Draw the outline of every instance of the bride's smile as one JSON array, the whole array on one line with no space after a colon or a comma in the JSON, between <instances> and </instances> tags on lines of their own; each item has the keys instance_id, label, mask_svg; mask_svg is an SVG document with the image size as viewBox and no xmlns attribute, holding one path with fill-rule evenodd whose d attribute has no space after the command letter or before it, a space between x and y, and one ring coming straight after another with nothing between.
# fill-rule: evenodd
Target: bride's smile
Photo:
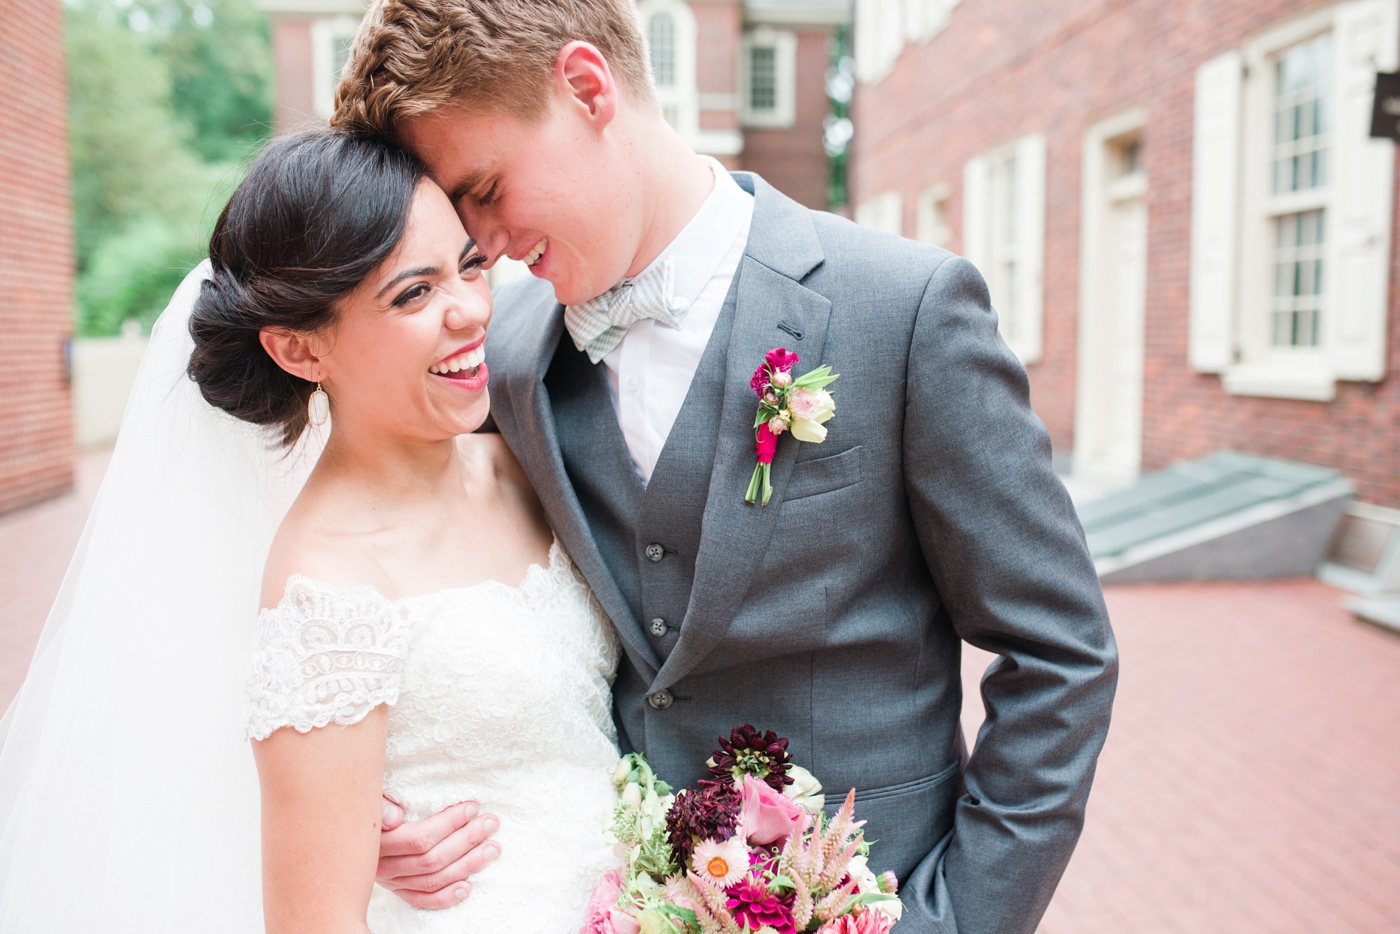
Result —
<instances>
[{"instance_id":1,"label":"bride's smile","mask_svg":"<svg viewBox=\"0 0 1400 934\"><path fill-rule=\"evenodd\" d=\"M465 231L443 192L429 181L422 181L415 192L401 241L379 267L337 304L337 318L325 331L309 336L306 349L313 359L306 378L320 381L331 398L336 431L364 431L416 441L441 440L472 432L484 421L489 407L488 374L483 344L492 313L492 298L482 273L483 255Z\"/></svg>"}]
</instances>

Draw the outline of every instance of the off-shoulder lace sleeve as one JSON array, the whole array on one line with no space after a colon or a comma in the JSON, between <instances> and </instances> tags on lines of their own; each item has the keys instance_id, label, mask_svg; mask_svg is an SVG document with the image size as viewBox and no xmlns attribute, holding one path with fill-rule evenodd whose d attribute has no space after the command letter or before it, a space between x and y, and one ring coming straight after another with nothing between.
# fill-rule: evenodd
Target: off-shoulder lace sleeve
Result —
<instances>
[{"instance_id":1,"label":"off-shoulder lace sleeve","mask_svg":"<svg viewBox=\"0 0 1400 934\"><path fill-rule=\"evenodd\" d=\"M376 705L397 703L409 625L397 606L370 588L339 588L296 575L289 579L284 596L275 608L262 611L256 624L252 663L248 684L248 738L263 739L287 725L302 733L333 723L348 725L361 721Z\"/></svg>"}]
</instances>

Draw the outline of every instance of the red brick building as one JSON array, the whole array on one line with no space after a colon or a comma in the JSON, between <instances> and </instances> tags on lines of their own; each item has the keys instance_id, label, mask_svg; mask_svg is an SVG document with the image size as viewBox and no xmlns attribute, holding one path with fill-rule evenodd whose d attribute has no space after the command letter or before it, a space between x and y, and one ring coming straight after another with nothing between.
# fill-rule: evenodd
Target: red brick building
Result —
<instances>
[{"instance_id":1,"label":"red brick building","mask_svg":"<svg viewBox=\"0 0 1400 934\"><path fill-rule=\"evenodd\" d=\"M0 421L0 513L67 490L73 483L74 451L72 409L64 347L71 330L73 273L72 234L66 107L66 83L61 10L59 0L0 0L0 85L10 90L0 113L0 235Z\"/></svg>"},{"instance_id":2,"label":"red brick building","mask_svg":"<svg viewBox=\"0 0 1400 934\"><path fill-rule=\"evenodd\" d=\"M823 122L826 115L825 74L830 63L829 40L835 30L849 22L851 0L640 0L638 6L650 45L657 92L668 119L697 151L715 157L732 169L755 170L792 197L812 207L826 208L828 165L823 145ZM271 16L276 74L275 129L280 132L326 119L331 113L334 87L365 5L364 0L257 0Z\"/></svg>"},{"instance_id":3,"label":"red brick building","mask_svg":"<svg viewBox=\"0 0 1400 934\"><path fill-rule=\"evenodd\" d=\"M1339 468L1355 481L1362 500L1400 508L1400 256L1395 235L1397 162L1393 142L1368 138L1376 72L1396 72L1400 0L1170 0L1074 0L1052 4L1015 0L858 0L854 19L858 82L853 105L852 194L857 220L953 248L976 261L987 277L1003 334L1028 367L1035 408L1048 425L1062 464L1085 479L1120 483L1140 471L1227 448Z\"/></svg>"}]
</instances>

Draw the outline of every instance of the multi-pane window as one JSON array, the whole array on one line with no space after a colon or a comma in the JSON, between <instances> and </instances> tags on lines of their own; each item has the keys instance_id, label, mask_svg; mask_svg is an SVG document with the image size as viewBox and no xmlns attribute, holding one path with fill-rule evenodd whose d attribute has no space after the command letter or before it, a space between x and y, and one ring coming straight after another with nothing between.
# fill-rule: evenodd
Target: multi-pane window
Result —
<instances>
[{"instance_id":1,"label":"multi-pane window","mask_svg":"<svg viewBox=\"0 0 1400 934\"><path fill-rule=\"evenodd\" d=\"M1270 341L1276 347L1320 347L1325 309L1324 271L1327 242L1326 190L1328 182L1328 111L1331 64L1331 33L1325 34L1281 51L1274 64L1273 127L1269 213L1273 230Z\"/></svg>"},{"instance_id":2,"label":"multi-pane window","mask_svg":"<svg viewBox=\"0 0 1400 934\"><path fill-rule=\"evenodd\" d=\"M756 112L772 111L778 106L778 75L777 50L775 46L753 44L749 50L749 80L748 105L750 110Z\"/></svg>"},{"instance_id":3,"label":"multi-pane window","mask_svg":"<svg viewBox=\"0 0 1400 934\"><path fill-rule=\"evenodd\" d=\"M1274 277L1271 339L1274 346L1315 347L1321 344L1321 320L1324 304L1325 209L1316 209L1274 218Z\"/></svg>"},{"instance_id":4,"label":"multi-pane window","mask_svg":"<svg viewBox=\"0 0 1400 934\"><path fill-rule=\"evenodd\" d=\"M658 88L670 88L676 86L676 50L675 21L669 13L659 12L650 17L648 24L648 41L652 70L655 83Z\"/></svg>"},{"instance_id":5,"label":"multi-pane window","mask_svg":"<svg viewBox=\"0 0 1400 934\"><path fill-rule=\"evenodd\" d=\"M1272 191L1276 194L1321 188L1326 182L1326 138L1328 118L1327 108L1331 65L1331 34L1325 34L1287 50L1280 55L1275 65L1273 178Z\"/></svg>"},{"instance_id":6,"label":"multi-pane window","mask_svg":"<svg viewBox=\"0 0 1400 934\"><path fill-rule=\"evenodd\" d=\"M998 309L1005 323L1005 330L1014 336L1018 322L1017 266L1018 262L1017 161L1014 151L1009 151L992 162L990 195L992 204L991 253L987 275L991 293L998 298L1000 305Z\"/></svg>"},{"instance_id":7,"label":"multi-pane window","mask_svg":"<svg viewBox=\"0 0 1400 934\"><path fill-rule=\"evenodd\" d=\"M1193 140L1190 362L1200 372L1219 373L1229 393L1325 401L1335 398L1340 381L1384 379L1387 362L1395 146L1367 134L1378 74L1400 69L1400 0L1342 0L1312 5L1197 67Z\"/></svg>"},{"instance_id":8,"label":"multi-pane window","mask_svg":"<svg viewBox=\"0 0 1400 934\"><path fill-rule=\"evenodd\" d=\"M694 17L688 5L680 0L641 0L640 11L648 46L649 60L658 103L664 119L684 137L693 142L698 129L698 100L696 88L696 29Z\"/></svg>"},{"instance_id":9,"label":"multi-pane window","mask_svg":"<svg viewBox=\"0 0 1400 934\"><path fill-rule=\"evenodd\" d=\"M1043 270L1045 218L1046 139L1038 134L1028 135L988 153L974 157L964 167L962 254L975 263L986 279L993 307L997 310L1001 335L1024 364L1039 360L1042 346Z\"/></svg>"},{"instance_id":10,"label":"multi-pane window","mask_svg":"<svg viewBox=\"0 0 1400 934\"><path fill-rule=\"evenodd\" d=\"M740 48L740 120L742 125L754 127L785 128L792 126L795 119L795 81L797 36L791 31L761 25L745 32Z\"/></svg>"}]
</instances>

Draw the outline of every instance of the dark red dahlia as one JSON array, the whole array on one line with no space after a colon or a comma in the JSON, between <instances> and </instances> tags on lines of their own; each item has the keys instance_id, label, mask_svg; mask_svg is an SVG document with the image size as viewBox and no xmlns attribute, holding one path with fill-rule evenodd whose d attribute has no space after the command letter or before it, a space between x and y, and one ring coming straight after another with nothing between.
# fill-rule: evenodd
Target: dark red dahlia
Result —
<instances>
[{"instance_id":1,"label":"dark red dahlia","mask_svg":"<svg viewBox=\"0 0 1400 934\"><path fill-rule=\"evenodd\" d=\"M793 367L800 361L799 355L784 348L776 348L766 353L765 361L776 371L790 372Z\"/></svg>"},{"instance_id":2,"label":"dark red dahlia","mask_svg":"<svg viewBox=\"0 0 1400 934\"><path fill-rule=\"evenodd\" d=\"M693 789L685 789L678 793L666 816L667 835L678 862L683 863L690 859L696 839L710 839L720 842L730 839L736 831L742 805L742 792L731 783L703 780Z\"/></svg>"},{"instance_id":3,"label":"dark red dahlia","mask_svg":"<svg viewBox=\"0 0 1400 934\"><path fill-rule=\"evenodd\" d=\"M770 387L768 364L764 363L759 365L751 379L751 388L760 399L762 399L766 390Z\"/></svg>"},{"instance_id":4,"label":"dark red dahlia","mask_svg":"<svg viewBox=\"0 0 1400 934\"><path fill-rule=\"evenodd\" d=\"M750 876L726 888L726 905L732 914L735 922L742 928L755 931L767 925L781 934L795 934L795 922L793 912L794 895L790 893L780 898L772 893L763 882Z\"/></svg>"},{"instance_id":5,"label":"dark red dahlia","mask_svg":"<svg viewBox=\"0 0 1400 934\"><path fill-rule=\"evenodd\" d=\"M781 792L786 785L793 784L793 779L787 775L791 760L787 752L788 740L771 731L761 734L752 726L746 723L733 729L729 738L719 737L720 748L712 757L711 773L721 779L740 779L747 774L765 782L775 790Z\"/></svg>"}]
</instances>

